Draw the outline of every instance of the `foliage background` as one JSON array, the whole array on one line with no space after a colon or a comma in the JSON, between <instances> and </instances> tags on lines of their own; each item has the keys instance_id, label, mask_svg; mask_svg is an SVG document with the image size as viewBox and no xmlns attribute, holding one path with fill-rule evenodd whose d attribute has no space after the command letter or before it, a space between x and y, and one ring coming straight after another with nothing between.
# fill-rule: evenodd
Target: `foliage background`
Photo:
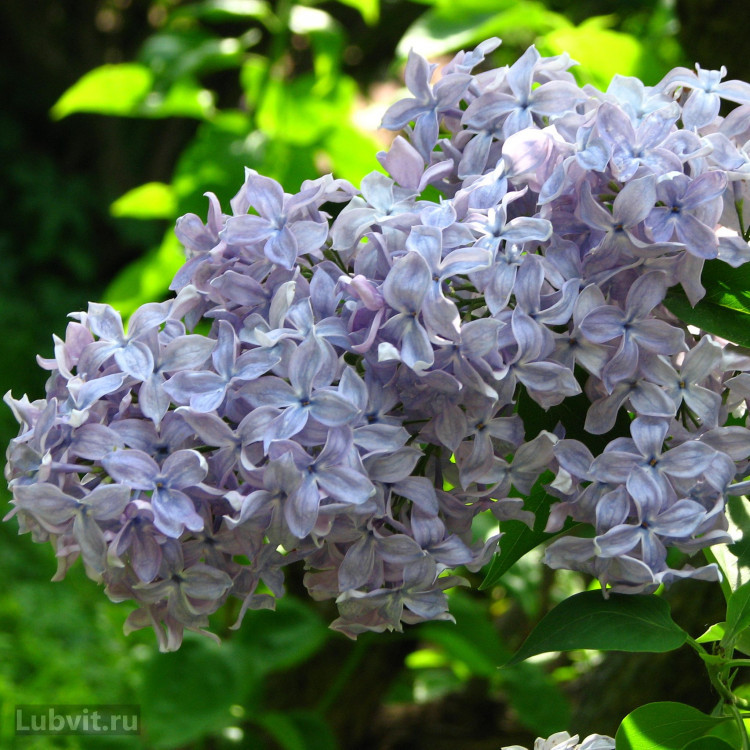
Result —
<instances>
[{"instance_id":1,"label":"foliage background","mask_svg":"<svg viewBox=\"0 0 750 750\"><path fill-rule=\"evenodd\" d=\"M730 78L750 79L750 59L739 56L744 44L744 4L736 1L498 0L382 0L294 4L259 0L40 0L0 4L2 109L0 113L0 195L4 208L0 231L0 323L3 345L0 391L41 396L45 377L34 363L34 354L51 355L51 331L63 336L66 314L102 298L127 311L146 300L162 298L181 257L170 232L175 218L189 210L205 216L204 190L214 190L225 205L242 182L242 166L251 166L296 191L302 180L330 171L354 181L378 166L374 154L388 143L375 130L380 115L397 96L402 65L410 46L435 60L496 34L505 40L492 63L509 64L532 42L546 55L567 50L582 63L578 79L604 88L614 73L637 75L651 85L674 65L728 66ZM49 583L56 567L49 548L35 546L10 523L0 529L0 747L69 748L141 747L310 749L357 748L494 748L560 729L612 732L626 712L649 700L680 700L710 710L713 698L702 688L702 668L683 652L653 657L581 654L497 670L533 625L554 603L588 585L581 577L544 570L533 555L519 563L491 591L453 596L457 626L434 622L401 634L362 638L355 644L327 630L330 612L303 599L294 573L278 613L255 613L219 647L190 638L178 654L158 654L151 634L122 635L123 607L110 604L77 566L63 586ZM144 734L139 738L15 738L12 707L27 703L133 703L141 705ZM719 607L717 587L691 582L669 592L677 621L697 630ZM8 409L0 411L0 443L5 446L17 428ZM93 69L120 64L103 75L120 75L73 86Z\"/></svg>"}]
</instances>

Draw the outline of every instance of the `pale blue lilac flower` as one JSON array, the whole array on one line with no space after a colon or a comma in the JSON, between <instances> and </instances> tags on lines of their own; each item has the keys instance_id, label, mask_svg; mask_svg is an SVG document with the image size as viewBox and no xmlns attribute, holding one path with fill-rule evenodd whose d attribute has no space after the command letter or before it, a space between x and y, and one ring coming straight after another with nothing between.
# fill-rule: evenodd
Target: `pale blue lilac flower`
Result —
<instances>
[{"instance_id":1,"label":"pale blue lilac flower","mask_svg":"<svg viewBox=\"0 0 750 750\"><path fill-rule=\"evenodd\" d=\"M685 346L683 331L651 315L652 310L663 301L666 291L666 277L661 271L650 271L642 276L633 284L626 297L624 311L612 305L599 306L590 311L580 324L581 331L593 343L603 343L619 339L618 349L602 369L602 378L606 388L611 391L615 384L631 377L638 367L640 348L658 354L670 355L683 350Z\"/></svg>"},{"instance_id":2,"label":"pale blue lilac flower","mask_svg":"<svg viewBox=\"0 0 750 750\"><path fill-rule=\"evenodd\" d=\"M126 449L111 453L102 459L102 465L115 480L133 489L152 492L150 500L154 515L154 525L166 536L178 538L185 528L195 531L202 529L205 522L197 513L192 499L182 491L198 484L207 475L207 464L201 454L193 450L181 450L169 456L160 467L152 457L138 450Z\"/></svg>"},{"instance_id":3,"label":"pale blue lilac flower","mask_svg":"<svg viewBox=\"0 0 750 750\"><path fill-rule=\"evenodd\" d=\"M315 200L320 190L319 186L310 187L296 196L286 196L278 183L251 170L247 170L243 198L234 200L247 210L246 205L256 209L257 214L245 214L228 218L219 237L232 245L261 245L263 253L271 261L287 269L292 268L300 251L307 253L317 251L324 243L328 233L328 224L308 219L304 213L306 207Z\"/></svg>"},{"instance_id":4,"label":"pale blue lilac flower","mask_svg":"<svg viewBox=\"0 0 750 750\"><path fill-rule=\"evenodd\" d=\"M690 90L682 109L682 120L685 127L691 129L704 127L716 119L719 112L721 99L744 104L750 103L750 84L736 80L722 81L728 72L724 66L717 70L704 70L696 62L695 71L684 68L676 68L666 75L658 85L658 89L670 94L680 87Z\"/></svg>"},{"instance_id":5,"label":"pale blue lilac flower","mask_svg":"<svg viewBox=\"0 0 750 750\"><path fill-rule=\"evenodd\" d=\"M658 109L644 117L640 123L635 127L626 113L610 103L604 103L598 111L597 127L601 137L612 149L612 161L615 177L619 180L625 182L630 180L641 166L658 175L671 171L682 169L682 163L677 155L666 147L666 142L679 116L679 108L675 105Z\"/></svg>"},{"instance_id":6,"label":"pale blue lilac flower","mask_svg":"<svg viewBox=\"0 0 750 750\"><path fill-rule=\"evenodd\" d=\"M442 111L450 110L456 105L472 80L468 74L455 72L444 77L432 87L429 82L436 66L429 63L411 49L405 71L406 85L415 96L400 101L392 105L383 116L381 126L390 130L399 131L411 121L415 121L412 139L414 145L424 158L428 159L429 155L438 139L439 131L439 116Z\"/></svg>"},{"instance_id":7,"label":"pale blue lilac flower","mask_svg":"<svg viewBox=\"0 0 750 750\"><path fill-rule=\"evenodd\" d=\"M692 179L681 173L671 175L669 179L660 179L656 187L656 192L659 205L654 207L647 216L645 223L651 235L656 242L668 242L675 234L678 241L684 244L688 252L701 258L716 258L718 251L718 240L714 228L721 211L721 197L725 190L727 183L726 174L712 170ZM710 211L712 203L718 210Z\"/></svg>"}]
</instances>

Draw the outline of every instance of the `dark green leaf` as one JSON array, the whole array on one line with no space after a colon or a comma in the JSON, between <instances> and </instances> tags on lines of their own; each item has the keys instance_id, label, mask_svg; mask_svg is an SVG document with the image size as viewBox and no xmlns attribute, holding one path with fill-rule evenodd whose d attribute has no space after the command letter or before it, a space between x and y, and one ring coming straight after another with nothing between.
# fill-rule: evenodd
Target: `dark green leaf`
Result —
<instances>
[{"instance_id":1,"label":"dark green leaf","mask_svg":"<svg viewBox=\"0 0 750 750\"><path fill-rule=\"evenodd\" d=\"M455 624L448 622L430 622L419 626L419 639L440 645L449 658L463 662L473 675L491 678L498 674L498 666L509 658L510 653L501 640L489 617L485 604L460 591L451 593L450 602L450 611L456 619Z\"/></svg>"},{"instance_id":2,"label":"dark green leaf","mask_svg":"<svg viewBox=\"0 0 750 750\"><path fill-rule=\"evenodd\" d=\"M210 734L216 733L233 721L228 708L238 700L238 665L232 661L230 650L204 639L187 638L178 653L154 654L145 669L143 686L140 693L141 714L145 735L151 748L175 748Z\"/></svg>"},{"instance_id":3,"label":"dark green leaf","mask_svg":"<svg viewBox=\"0 0 750 750\"><path fill-rule=\"evenodd\" d=\"M507 688L508 700L523 725L540 736L547 736L570 724L571 712L570 704L560 687L539 665L524 663L502 671L503 686Z\"/></svg>"},{"instance_id":4,"label":"dark green leaf","mask_svg":"<svg viewBox=\"0 0 750 750\"><path fill-rule=\"evenodd\" d=\"M240 628L231 640L232 647L238 650L237 657L244 663L251 663L264 674L292 667L304 661L318 651L329 636L330 632L320 617L308 606L293 597L287 596L277 602L276 611L265 610L251 611L246 614Z\"/></svg>"},{"instance_id":5,"label":"dark green leaf","mask_svg":"<svg viewBox=\"0 0 750 750\"><path fill-rule=\"evenodd\" d=\"M721 738L710 736L705 736L692 741L685 745L681 750L735 750L736 746L731 745Z\"/></svg>"},{"instance_id":6,"label":"dark green leaf","mask_svg":"<svg viewBox=\"0 0 750 750\"><path fill-rule=\"evenodd\" d=\"M479 589L486 589L496 585L508 569L529 551L546 541L558 535L544 532L551 506L558 500L544 491L543 485L552 480L552 472L546 472L535 484L524 503L524 510L529 510L535 514L534 526L532 530L523 522L514 520L504 521L500 524L500 529L503 534L500 541L500 551L493 559L484 581ZM564 526L564 530L568 530L577 525L571 522ZM520 496L514 489L510 494L516 497Z\"/></svg>"},{"instance_id":7,"label":"dark green leaf","mask_svg":"<svg viewBox=\"0 0 750 750\"><path fill-rule=\"evenodd\" d=\"M599 455L615 437L630 437L630 420L625 409L620 409L613 428L606 435L595 435L586 431L585 426L587 412L591 404L590 398L584 392L566 399L561 403L545 410L529 396L525 388L520 388L517 404L517 412L524 424L526 441L536 438L542 430L553 431L559 422L565 427L565 438L578 440L588 447L594 456ZM575 375L582 387L589 375L577 367Z\"/></svg>"},{"instance_id":8,"label":"dark green leaf","mask_svg":"<svg viewBox=\"0 0 750 750\"><path fill-rule=\"evenodd\" d=\"M722 639L722 645L728 648L738 635L742 631L750 625L750 582L747 582L734 591L727 604L726 625L724 637Z\"/></svg>"},{"instance_id":9,"label":"dark green leaf","mask_svg":"<svg viewBox=\"0 0 750 750\"><path fill-rule=\"evenodd\" d=\"M616 750L682 750L686 744L705 735L714 727L729 720L727 717L711 717L690 706L674 702L658 702L642 706L633 711L623 720L616 734Z\"/></svg>"},{"instance_id":10,"label":"dark green leaf","mask_svg":"<svg viewBox=\"0 0 750 750\"><path fill-rule=\"evenodd\" d=\"M259 714L252 719L257 725L262 727L276 742L284 750L337 750L338 744L329 726L319 714L309 711L267 712Z\"/></svg>"},{"instance_id":11,"label":"dark green leaf","mask_svg":"<svg viewBox=\"0 0 750 750\"><path fill-rule=\"evenodd\" d=\"M537 654L553 651L565 651L577 649L616 650L630 652L664 652L679 648L685 641L688 635L671 619L669 606L666 601L654 596L611 594L608 599L604 599L602 592L598 590L579 593L565 600L553 609L542 619L507 665L515 664Z\"/></svg>"},{"instance_id":12,"label":"dark green leaf","mask_svg":"<svg viewBox=\"0 0 750 750\"><path fill-rule=\"evenodd\" d=\"M705 263L701 279L706 291L705 297L692 307L683 291L677 288L671 289L665 301L666 307L685 322L744 346L750 346L750 269L745 265L735 269L722 261L713 260Z\"/></svg>"}]
</instances>

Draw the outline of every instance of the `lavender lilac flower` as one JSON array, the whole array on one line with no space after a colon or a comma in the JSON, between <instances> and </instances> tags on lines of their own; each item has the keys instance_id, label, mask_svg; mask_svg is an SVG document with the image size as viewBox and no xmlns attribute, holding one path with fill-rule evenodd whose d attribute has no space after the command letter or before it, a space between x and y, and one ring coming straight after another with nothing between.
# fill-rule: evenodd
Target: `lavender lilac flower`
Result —
<instances>
[{"instance_id":1,"label":"lavender lilac flower","mask_svg":"<svg viewBox=\"0 0 750 750\"><path fill-rule=\"evenodd\" d=\"M208 633L208 616L231 597L241 602L237 628L247 610L271 607L284 592L284 568L300 563L311 598L336 601L339 614L331 626L351 637L428 620L450 619L446 589L467 583L455 570L478 571L493 557L500 537L477 538L472 522L479 513L534 523L520 498L542 479L556 499L546 529L557 533L568 517L594 527L592 537L561 536L545 552L549 566L584 571L599 579L606 591L647 592L681 577L717 579L717 566L669 568L666 551L673 546L689 554L726 539L725 497L744 490L750 454L750 431L726 419L750 400L750 358L724 340L682 324L662 304L669 289L680 285L694 304L705 292L700 281L704 261L718 258L736 267L750 259L736 205L750 185L750 86L720 80L724 72L678 69L653 88L620 76L604 92L576 85L568 56L544 58L532 47L511 67L473 72L501 42L495 38L453 59L433 85L434 66L412 51L405 76L412 95L386 111L383 126L403 132L379 158L386 171L365 176L360 189L330 176L305 182L294 195L249 168L227 214L210 193L208 220L189 214L176 223L188 259L172 283L174 298L140 307L125 328L118 312L100 303L72 316L64 340L54 336L54 358L38 360L49 373L45 399L5 397L21 427L8 449L6 474L21 531L54 545L60 580L78 558L112 600L136 602L125 630L153 626L163 650L179 648L184 629ZM589 403L583 435L567 436L565 423L532 427L522 403L548 409L582 393ZM720 98L740 104L725 119L718 115ZM428 188L441 194L437 204L422 195ZM610 746L588 737L580 747ZM624 411L629 431L617 431Z\"/></svg>"}]
</instances>

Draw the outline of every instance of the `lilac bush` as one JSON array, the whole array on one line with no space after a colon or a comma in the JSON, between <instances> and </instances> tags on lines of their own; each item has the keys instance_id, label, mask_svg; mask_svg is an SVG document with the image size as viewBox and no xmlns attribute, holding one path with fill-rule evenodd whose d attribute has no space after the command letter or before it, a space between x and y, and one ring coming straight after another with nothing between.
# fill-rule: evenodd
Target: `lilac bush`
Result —
<instances>
[{"instance_id":1,"label":"lilac bush","mask_svg":"<svg viewBox=\"0 0 750 750\"><path fill-rule=\"evenodd\" d=\"M591 536L560 536L545 551L548 566L588 572L611 592L646 593L680 578L719 579L716 564L670 568L669 547L690 554L727 540L726 496L743 492L750 454L750 430L726 420L750 399L750 357L723 339L686 324L663 305L670 289L681 288L693 305L703 297L703 263L717 258L735 268L750 260L742 201L749 184L750 84L721 80L725 71L675 70L652 88L633 78L616 77L606 92L576 85L569 56L542 58L533 46L510 67L473 72L500 43L494 39L453 58L433 85L434 66L412 51L405 73L412 96L388 108L382 126L401 133L378 159L387 172L365 176L359 188L330 176L305 182L296 194L249 169L226 214L212 193L206 223L191 213L176 223L188 259L172 283L174 298L137 309L125 329L118 311L92 302L54 342L54 358L38 360L50 372L44 400L5 398L22 427L8 449L7 477L20 530L54 546L60 580L77 558L113 601L135 601L125 630L153 627L163 650L179 648L184 628L208 634L208 616L232 596L240 601L238 628L247 609L271 608L284 591L284 567L301 562L311 598L336 601L339 615L330 626L350 637L428 620L451 620L445 590L467 582L454 570L478 571L492 559L501 537L478 538L472 522L480 512L533 525L535 518L520 499L541 483L555 500L546 531L561 532L568 518L594 528ZM551 418L539 429L523 411L524 399L547 411L582 393L588 402L584 435L570 436L567 424ZM739 104L727 117L718 116L721 98ZM611 747L605 739L587 738L580 747Z\"/></svg>"}]
</instances>

